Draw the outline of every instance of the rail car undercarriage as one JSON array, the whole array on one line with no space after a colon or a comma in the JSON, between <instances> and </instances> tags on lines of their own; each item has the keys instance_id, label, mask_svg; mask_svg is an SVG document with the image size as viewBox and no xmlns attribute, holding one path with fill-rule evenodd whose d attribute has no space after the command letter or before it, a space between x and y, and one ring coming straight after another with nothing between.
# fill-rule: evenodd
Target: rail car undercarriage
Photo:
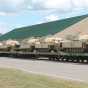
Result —
<instances>
[{"instance_id":1,"label":"rail car undercarriage","mask_svg":"<svg viewBox=\"0 0 88 88\"><path fill-rule=\"evenodd\" d=\"M45 58L49 58L47 60L55 61L64 62L68 62L81 63L88 63L88 53L74 53L60 52L62 51L58 52L17 52L14 51L10 52L0 52L0 57L7 57L20 58L32 59L36 59L44 57Z\"/></svg>"}]
</instances>

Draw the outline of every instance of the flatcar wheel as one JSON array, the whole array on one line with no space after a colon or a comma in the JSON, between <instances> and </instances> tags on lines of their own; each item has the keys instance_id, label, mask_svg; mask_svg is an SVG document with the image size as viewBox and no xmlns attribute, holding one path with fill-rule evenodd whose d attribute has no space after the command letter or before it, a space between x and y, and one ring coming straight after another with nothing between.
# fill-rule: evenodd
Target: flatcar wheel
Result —
<instances>
[{"instance_id":1,"label":"flatcar wheel","mask_svg":"<svg viewBox=\"0 0 88 88\"><path fill-rule=\"evenodd\" d=\"M70 56L68 57L66 58L68 58L67 61L68 62L72 62L72 57Z\"/></svg>"},{"instance_id":2,"label":"flatcar wheel","mask_svg":"<svg viewBox=\"0 0 88 88\"><path fill-rule=\"evenodd\" d=\"M84 63L84 59L79 59L79 63Z\"/></svg>"},{"instance_id":3,"label":"flatcar wheel","mask_svg":"<svg viewBox=\"0 0 88 88\"><path fill-rule=\"evenodd\" d=\"M64 57L63 62L66 62L66 58L65 59Z\"/></svg>"},{"instance_id":4,"label":"flatcar wheel","mask_svg":"<svg viewBox=\"0 0 88 88\"><path fill-rule=\"evenodd\" d=\"M82 59L82 63L87 63L88 62L85 58L83 61Z\"/></svg>"},{"instance_id":5,"label":"flatcar wheel","mask_svg":"<svg viewBox=\"0 0 88 88\"><path fill-rule=\"evenodd\" d=\"M79 63L85 63L87 61L84 59L79 59Z\"/></svg>"},{"instance_id":6,"label":"flatcar wheel","mask_svg":"<svg viewBox=\"0 0 88 88\"><path fill-rule=\"evenodd\" d=\"M56 60L59 61L59 58L61 57L56 57Z\"/></svg>"},{"instance_id":7,"label":"flatcar wheel","mask_svg":"<svg viewBox=\"0 0 88 88\"><path fill-rule=\"evenodd\" d=\"M59 59L60 63L61 62L63 61L63 57L62 55Z\"/></svg>"},{"instance_id":8,"label":"flatcar wheel","mask_svg":"<svg viewBox=\"0 0 88 88\"><path fill-rule=\"evenodd\" d=\"M78 63L79 61L79 59L73 59L74 64L75 63Z\"/></svg>"},{"instance_id":9,"label":"flatcar wheel","mask_svg":"<svg viewBox=\"0 0 88 88\"><path fill-rule=\"evenodd\" d=\"M55 59L57 59L57 61L61 61L62 56L59 56Z\"/></svg>"},{"instance_id":10,"label":"flatcar wheel","mask_svg":"<svg viewBox=\"0 0 88 88\"><path fill-rule=\"evenodd\" d=\"M88 63L88 57L84 57L85 61L83 62Z\"/></svg>"},{"instance_id":11,"label":"flatcar wheel","mask_svg":"<svg viewBox=\"0 0 88 88\"><path fill-rule=\"evenodd\" d=\"M69 62L69 57L66 57L66 62Z\"/></svg>"},{"instance_id":12,"label":"flatcar wheel","mask_svg":"<svg viewBox=\"0 0 88 88\"><path fill-rule=\"evenodd\" d=\"M66 62L67 60L68 59L64 56L62 59L63 62Z\"/></svg>"},{"instance_id":13,"label":"flatcar wheel","mask_svg":"<svg viewBox=\"0 0 88 88\"><path fill-rule=\"evenodd\" d=\"M69 60L67 58L65 62L69 62Z\"/></svg>"}]
</instances>

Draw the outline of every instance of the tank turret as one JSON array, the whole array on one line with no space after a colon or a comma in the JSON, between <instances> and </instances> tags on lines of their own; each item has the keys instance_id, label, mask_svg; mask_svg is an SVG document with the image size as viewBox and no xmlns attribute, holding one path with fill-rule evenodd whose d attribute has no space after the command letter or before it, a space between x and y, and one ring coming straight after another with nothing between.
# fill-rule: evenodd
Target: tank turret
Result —
<instances>
[{"instance_id":1,"label":"tank turret","mask_svg":"<svg viewBox=\"0 0 88 88\"><path fill-rule=\"evenodd\" d=\"M32 38L28 40L27 43L31 45L33 45L40 40L37 38Z\"/></svg>"},{"instance_id":2,"label":"tank turret","mask_svg":"<svg viewBox=\"0 0 88 88\"><path fill-rule=\"evenodd\" d=\"M1 42L0 43L0 51L7 51L7 44L6 46L5 41Z\"/></svg>"},{"instance_id":3,"label":"tank turret","mask_svg":"<svg viewBox=\"0 0 88 88\"><path fill-rule=\"evenodd\" d=\"M79 40L84 42L88 42L88 35L87 34L85 35L79 35Z\"/></svg>"},{"instance_id":4,"label":"tank turret","mask_svg":"<svg viewBox=\"0 0 88 88\"><path fill-rule=\"evenodd\" d=\"M57 47L58 45L59 47L59 41L63 40L60 38L53 37L45 36L45 37L31 38L27 39L26 42L27 44L24 45L28 46L27 45L31 48L32 46L32 49L36 51L36 52L39 51L45 52L46 50L46 52L53 49L55 50Z\"/></svg>"},{"instance_id":5,"label":"tank turret","mask_svg":"<svg viewBox=\"0 0 88 88\"><path fill-rule=\"evenodd\" d=\"M29 51L27 52L32 51L33 51L34 47L35 49L35 44L38 40L38 38L32 37L30 38L28 38L21 41L21 44L19 49L17 50L24 51Z\"/></svg>"},{"instance_id":6,"label":"tank turret","mask_svg":"<svg viewBox=\"0 0 88 88\"><path fill-rule=\"evenodd\" d=\"M6 47L7 47L8 51L12 50L12 49L20 47L20 43L18 41L14 40L10 40L12 39L8 40L4 42Z\"/></svg>"},{"instance_id":7,"label":"tank turret","mask_svg":"<svg viewBox=\"0 0 88 88\"><path fill-rule=\"evenodd\" d=\"M21 45L20 44L18 41L14 40L8 40L7 39L6 44L8 47L11 46L13 47L17 45Z\"/></svg>"},{"instance_id":8,"label":"tank turret","mask_svg":"<svg viewBox=\"0 0 88 88\"><path fill-rule=\"evenodd\" d=\"M54 37L50 37L52 38L47 38L45 39L45 43L46 43L50 46L55 46L60 47L60 41L64 40L62 38Z\"/></svg>"}]
</instances>

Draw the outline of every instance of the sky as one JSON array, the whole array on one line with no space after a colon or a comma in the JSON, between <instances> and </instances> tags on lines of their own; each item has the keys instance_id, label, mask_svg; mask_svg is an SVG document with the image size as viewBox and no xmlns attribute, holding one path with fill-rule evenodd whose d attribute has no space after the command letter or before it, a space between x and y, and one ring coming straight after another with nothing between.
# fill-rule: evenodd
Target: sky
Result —
<instances>
[{"instance_id":1,"label":"sky","mask_svg":"<svg viewBox=\"0 0 88 88\"><path fill-rule=\"evenodd\" d=\"M3 34L8 32L16 28L18 28L31 25L39 24L52 21L63 19L71 17L76 16L87 14L88 14L88 0L0 0L0 33L2 33Z\"/></svg>"}]
</instances>

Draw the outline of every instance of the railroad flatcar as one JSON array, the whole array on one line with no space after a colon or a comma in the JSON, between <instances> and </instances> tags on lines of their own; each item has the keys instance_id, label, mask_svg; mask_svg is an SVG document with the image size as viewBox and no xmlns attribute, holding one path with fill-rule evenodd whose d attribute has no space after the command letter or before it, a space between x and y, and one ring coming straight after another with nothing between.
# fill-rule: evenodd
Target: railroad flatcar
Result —
<instances>
[{"instance_id":1,"label":"railroad flatcar","mask_svg":"<svg viewBox=\"0 0 88 88\"><path fill-rule=\"evenodd\" d=\"M51 60L65 61L80 62L88 62L88 38L87 34L86 36L81 35L83 36L80 35L77 39L73 39L71 40L53 37L34 37L23 40L19 42L15 40L9 40L2 42L1 41L0 48L0 52L7 53L7 51L10 55L15 56L13 55L18 56L28 56L32 57L30 56L39 57L48 57L50 61Z\"/></svg>"}]
</instances>

